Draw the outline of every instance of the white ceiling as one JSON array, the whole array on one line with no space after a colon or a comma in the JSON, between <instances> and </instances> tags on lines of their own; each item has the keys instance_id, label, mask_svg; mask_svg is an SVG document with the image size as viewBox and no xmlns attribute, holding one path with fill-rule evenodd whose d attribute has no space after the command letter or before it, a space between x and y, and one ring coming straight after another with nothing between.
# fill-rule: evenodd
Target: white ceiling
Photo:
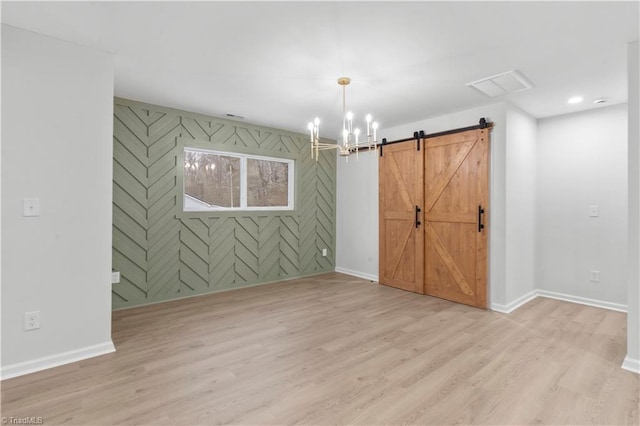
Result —
<instances>
[{"instance_id":1,"label":"white ceiling","mask_svg":"<svg viewBox=\"0 0 640 426\"><path fill-rule=\"evenodd\" d=\"M383 129L496 101L507 100L538 118L594 108L593 99L606 97L609 105L626 101L626 43L638 40L639 2L189 2L2 2L2 22L115 54L115 95L215 116L228 113L245 116L247 122L306 133L306 123L316 116L322 118L321 136L337 138L341 120L341 90L335 80L344 75L352 78L347 90L347 103L356 115L356 121L369 111ZM512 69L520 70L535 86L528 91L490 99L464 84ZM586 100L580 105L567 105L568 97L581 94Z\"/></svg>"}]
</instances>

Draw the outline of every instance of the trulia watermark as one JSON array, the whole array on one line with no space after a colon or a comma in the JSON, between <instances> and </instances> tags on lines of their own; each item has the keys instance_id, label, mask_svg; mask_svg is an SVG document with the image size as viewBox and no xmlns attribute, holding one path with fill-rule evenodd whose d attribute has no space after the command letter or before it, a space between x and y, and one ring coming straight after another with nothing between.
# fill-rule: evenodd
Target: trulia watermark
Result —
<instances>
[{"instance_id":1,"label":"trulia watermark","mask_svg":"<svg viewBox=\"0 0 640 426\"><path fill-rule=\"evenodd\" d=\"M44 424L44 418L42 417L28 416L22 417L8 416L4 416L0 419L3 425L40 425Z\"/></svg>"}]
</instances>

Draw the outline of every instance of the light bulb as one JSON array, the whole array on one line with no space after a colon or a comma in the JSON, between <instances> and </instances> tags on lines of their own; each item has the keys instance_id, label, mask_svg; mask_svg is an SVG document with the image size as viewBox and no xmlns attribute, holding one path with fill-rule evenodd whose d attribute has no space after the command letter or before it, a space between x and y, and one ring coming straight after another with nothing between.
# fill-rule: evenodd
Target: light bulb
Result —
<instances>
[{"instance_id":1,"label":"light bulb","mask_svg":"<svg viewBox=\"0 0 640 426\"><path fill-rule=\"evenodd\" d=\"M360 133L360 130L361 129L357 128L354 130L354 133L357 137Z\"/></svg>"},{"instance_id":2,"label":"light bulb","mask_svg":"<svg viewBox=\"0 0 640 426\"><path fill-rule=\"evenodd\" d=\"M310 122L308 124L308 128L309 130L313 130L314 125L312 124L314 123Z\"/></svg>"},{"instance_id":3,"label":"light bulb","mask_svg":"<svg viewBox=\"0 0 640 426\"><path fill-rule=\"evenodd\" d=\"M346 116L347 120L352 120L353 118L353 113L350 111L346 113Z\"/></svg>"},{"instance_id":4,"label":"light bulb","mask_svg":"<svg viewBox=\"0 0 640 426\"><path fill-rule=\"evenodd\" d=\"M317 116L314 120L314 124L317 126L319 125L320 121L318 117Z\"/></svg>"},{"instance_id":5,"label":"light bulb","mask_svg":"<svg viewBox=\"0 0 640 426\"><path fill-rule=\"evenodd\" d=\"M369 114L367 114L366 117L366 122L369 123L372 121L372 116Z\"/></svg>"},{"instance_id":6,"label":"light bulb","mask_svg":"<svg viewBox=\"0 0 640 426\"><path fill-rule=\"evenodd\" d=\"M375 122L372 124L372 127L375 131L378 127L378 124L379 123Z\"/></svg>"}]
</instances>

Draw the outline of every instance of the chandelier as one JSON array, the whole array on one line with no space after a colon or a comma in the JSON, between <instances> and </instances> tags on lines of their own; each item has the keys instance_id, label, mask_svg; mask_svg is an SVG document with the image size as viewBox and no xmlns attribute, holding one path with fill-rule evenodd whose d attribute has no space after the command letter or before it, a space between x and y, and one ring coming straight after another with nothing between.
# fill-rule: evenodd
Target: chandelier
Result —
<instances>
[{"instance_id":1,"label":"chandelier","mask_svg":"<svg viewBox=\"0 0 640 426\"><path fill-rule=\"evenodd\" d=\"M377 134L378 122L372 122L371 114L367 114L365 118L366 122L366 141L360 141L360 136L361 132L359 128L353 128L353 122L354 114L350 111L346 111L346 86L350 84L350 78L346 77L341 77L337 81L342 88L342 107L343 111L342 138L342 142L338 144L320 142L319 131L320 119L317 117L307 125L310 132L311 154L318 162L320 150L337 149L340 155L346 157L347 162L350 154L354 151L358 156L358 151L363 148L370 149L375 149L377 145Z\"/></svg>"}]
</instances>

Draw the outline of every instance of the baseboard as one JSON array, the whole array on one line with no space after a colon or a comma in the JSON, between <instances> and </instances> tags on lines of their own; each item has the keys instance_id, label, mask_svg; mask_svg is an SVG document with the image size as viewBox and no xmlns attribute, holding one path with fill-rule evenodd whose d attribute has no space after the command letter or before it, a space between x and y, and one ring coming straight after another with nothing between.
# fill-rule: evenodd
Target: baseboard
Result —
<instances>
[{"instance_id":1,"label":"baseboard","mask_svg":"<svg viewBox=\"0 0 640 426\"><path fill-rule=\"evenodd\" d=\"M640 360L638 359L631 358L627 355L625 358L621 367L622 369L638 374L640 374Z\"/></svg>"},{"instance_id":2,"label":"baseboard","mask_svg":"<svg viewBox=\"0 0 640 426\"><path fill-rule=\"evenodd\" d=\"M107 342L79 349L39 358L29 361L14 364L2 367L0 374L0 380L4 380L59 366L110 353L115 352L115 348L112 341L110 340Z\"/></svg>"},{"instance_id":3,"label":"baseboard","mask_svg":"<svg viewBox=\"0 0 640 426\"><path fill-rule=\"evenodd\" d=\"M536 289L505 305L494 303L491 304L491 310L503 313L510 313L537 297L544 297L586 305L601 308L627 313L627 306L621 304L592 299L576 296L544 290Z\"/></svg>"},{"instance_id":4,"label":"baseboard","mask_svg":"<svg viewBox=\"0 0 640 426\"><path fill-rule=\"evenodd\" d=\"M512 312L521 306L536 298L538 295L536 290L534 290L520 297L506 305L494 303L491 304L491 310L503 313L510 313Z\"/></svg>"},{"instance_id":5,"label":"baseboard","mask_svg":"<svg viewBox=\"0 0 640 426\"><path fill-rule=\"evenodd\" d=\"M595 307L617 311L622 312L627 312L627 307L626 305L610 302L576 296L560 293L553 292L545 290L535 290L538 296L571 302Z\"/></svg>"},{"instance_id":6,"label":"baseboard","mask_svg":"<svg viewBox=\"0 0 640 426\"><path fill-rule=\"evenodd\" d=\"M378 281L378 276L376 275L366 273L339 267L335 267L335 272L343 273L349 275L365 279L376 282Z\"/></svg>"},{"instance_id":7,"label":"baseboard","mask_svg":"<svg viewBox=\"0 0 640 426\"><path fill-rule=\"evenodd\" d=\"M239 290L266 285L275 284L294 280L322 275L333 272L329 269L327 270L323 270L309 274L291 276L275 280L244 284L240 286L220 289L215 289L211 291L200 293L187 295L179 297L168 296L168 297L145 302L128 306L121 306L116 308L112 308L112 311L116 311L125 310L171 302L204 296L210 296L215 294Z\"/></svg>"}]
</instances>

